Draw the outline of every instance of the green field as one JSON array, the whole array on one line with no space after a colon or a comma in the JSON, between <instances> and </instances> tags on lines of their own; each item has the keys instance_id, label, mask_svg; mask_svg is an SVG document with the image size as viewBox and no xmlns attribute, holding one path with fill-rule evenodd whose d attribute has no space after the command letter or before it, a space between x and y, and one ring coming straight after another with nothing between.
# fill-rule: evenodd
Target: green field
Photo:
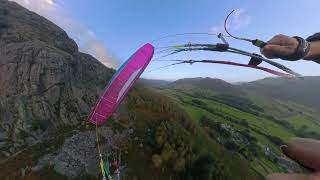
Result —
<instances>
[{"instance_id":1,"label":"green field","mask_svg":"<svg viewBox=\"0 0 320 180\"><path fill-rule=\"evenodd\" d=\"M180 89L170 88L166 89L161 89L160 92L171 98L182 108L187 112L195 123L200 127L207 129L209 129L201 124L201 118L206 117L209 119L213 120L216 125L219 124L227 125L237 132L247 131L257 142L248 146L256 146L257 153L250 153L250 148L247 148L248 145L241 142L236 142L236 148L229 150L236 153L250 162L250 167L263 176L273 172L287 172L288 170L285 166L280 164L265 154L265 148L267 147L280 158L282 156L279 147L280 144L293 137L304 135L309 138L311 132L316 132L320 130L320 126L319 121L315 120L316 114L309 108L289 102L279 101L254 95L248 96L248 98L256 105L262 108L263 112L255 113L246 112L232 105L215 100L212 96L218 93L213 92L206 95L200 92L196 93L198 88L193 89L191 88L185 91ZM212 134L212 139L218 142L221 141L221 132L212 133L218 129L210 129L207 134ZM234 137L226 137L227 142ZM305 134L299 131L304 128ZM226 144L219 142L226 147ZM244 154L242 149L246 149ZM249 158L245 156L246 154L250 156Z\"/></svg>"}]
</instances>

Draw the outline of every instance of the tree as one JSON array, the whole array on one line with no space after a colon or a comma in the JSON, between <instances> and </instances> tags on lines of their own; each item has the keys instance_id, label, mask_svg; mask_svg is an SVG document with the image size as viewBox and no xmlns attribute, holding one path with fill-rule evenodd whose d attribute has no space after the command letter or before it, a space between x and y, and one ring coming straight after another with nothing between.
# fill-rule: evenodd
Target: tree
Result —
<instances>
[{"instance_id":1,"label":"tree","mask_svg":"<svg viewBox=\"0 0 320 180\"><path fill-rule=\"evenodd\" d=\"M213 157L208 154L209 155L206 155L202 156L195 161L190 168L187 173L194 179L209 180L213 178L213 174L214 166L213 166L215 162L213 158Z\"/></svg>"},{"instance_id":2,"label":"tree","mask_svg":"<svg viewBox=\"0 0 320 180\"><path fill-rule=\"evenodd\" d=\"M184 170L185 168L185 162L186 162L184 158L182 157L178 158L175 162L174 167L173 167L176 172L180 172Z\"/></svg>"},{"instance_id":3,"label":"tree","mask_svg":"<svg viewBox=\"0 0 320 180\"><path fill-rule=\"evenodd\" d=\"M155 167L160 168L162 164L162 160L160 155L156 154L155 153L152 157L152 161L153 161Z\"/></svg>"}]
</instances>

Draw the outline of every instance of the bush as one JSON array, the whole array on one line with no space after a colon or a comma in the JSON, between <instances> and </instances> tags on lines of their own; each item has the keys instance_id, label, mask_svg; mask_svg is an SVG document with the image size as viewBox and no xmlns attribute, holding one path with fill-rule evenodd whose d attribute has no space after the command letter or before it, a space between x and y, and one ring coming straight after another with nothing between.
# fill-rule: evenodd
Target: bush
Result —
<instances>
[{"instance_id":1,"label":"bush","mask_svg":"<svg viewBox=\"0 0 320 180\"><path fill-rule=\"evenodd\" d=\"M248 128L249 127L249 123L245 120L241 119L241 121L240 119L238 123L243 126Z\"/></svg>"},{"instance_id":2,"label":"bush","mask_svg":"<svg viewBox=\"0 0 320 180\"><path fill-rule=\"evenodd\" d=\"M178 158L175 162L174 167L173 167L176 172L182 172L185 168L185 164L186 162L184 158Z\"/></svg>"},{"instance_id":3,"label":"bush","mask_svg":"<svg viewBox=\"0 0 320 180\"><path fill-rule=\"evenodd\" d=\"M229 150L234 151L238 151L239 149L241 147L234 142L229 140L223 145Z\"/></svg>"},{"instance_id":4,"label":"bush","mask_svg":"<svg viewBox=\"0 0 320 180\"><path fill-rule=\"evenodd\" d=\"M196 160L191 166L187 172L188 172L191 179L196 179L207 180L212 179L213 175L214 166L213 166L215 162L213 157L209 155L204 155Z\"/></svg>"},{"instance_id":5,"label":"bush","mask_svg":"<svg viewBox=\"0 0 320 180\"><path fill-rule=\"evenodd\" d=\"M233 179L229 176L231 176L230 172L227 171L223 163L216 160L215 160L213 156L209 154L205 154L196 159L186 170L185 178L183 179L192 180L211 180L213 179L218 180Z\"/></svg>"},{"instance_id":6,"label":"bush","mask_svg":"<svg viewBox=\"0 0 320 180\"><path fill-rule=\"evenodd\" d=\"M160 155L156 154L155 153L152 157L152 161L155 167L159 168L159 166L160 168L162 164L162 160Z\"/></svg>"},{"instance_id":7,"label":"bush","mask_svg":"<svg viewBox=\"0 0 320 180\"><path fill-rule=\"evenodd\" d=\"M270 135L265 136L273 143L279 146L285 144L283 140L278 137Z\"/></svg>"},{"instance_id":8,"label":"bush","mask_svg":"<svg viewBox=\"0 0 320 180\"><path fill-rule=\"evenodd\" d=\"M194 99L192 99L192 104L201 108L208 108L208 105L204 102L200 100Z\"/></svg>"},{"instance_id":9,"label":"bush","mask_svg":"<svg viewBox=\"0 0 320 180\"><path fill-rule=\"evenodd\" d=\"M34 131L38 130L40 127L40 120L33 120L31 124L31 130Z\"/></svg>"}]
</instances>

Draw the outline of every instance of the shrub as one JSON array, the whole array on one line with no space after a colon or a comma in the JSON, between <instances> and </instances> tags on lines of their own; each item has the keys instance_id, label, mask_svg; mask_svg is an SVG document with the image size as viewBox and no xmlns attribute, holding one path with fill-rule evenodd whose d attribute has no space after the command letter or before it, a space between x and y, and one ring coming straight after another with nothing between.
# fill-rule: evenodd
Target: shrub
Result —
<instances>
[{"instance_id":1,"label":"shrub","mask_svg":"<svg viewBox=\"0 0 320 180\"><path fill-rule=\"evenodd\" d=\"M159 166L160 168L162 164L162 160L160 155L156 154L155 153L152 157L152 161L155 167L159 168Z\"/></svg>"}]
</instances>

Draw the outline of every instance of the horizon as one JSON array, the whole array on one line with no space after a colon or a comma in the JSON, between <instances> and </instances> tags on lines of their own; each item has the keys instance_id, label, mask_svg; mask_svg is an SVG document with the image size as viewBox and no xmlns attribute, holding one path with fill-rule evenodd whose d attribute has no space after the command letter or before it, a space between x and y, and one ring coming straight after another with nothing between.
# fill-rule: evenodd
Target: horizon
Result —
<instances>
[{"instance_id":1,"label":"horizon","mask_svg":"<svg viewBox=\"0 0 320 180\"><path fill-rule=\"evenodd\" d=\"M76 41L81 51L92 55L109 67L117 68L141 45L150 41L166 35L189 32L198 32L217 33L223 30L222 25L226 16L232 9L236 9L236 13L230 18L229 29L236 35L253 38L258 38L266 41L275 35L280 33L292 36L297 35L305 38L320 30L320 25L314 22L314 12L320 3L315 0L306 2L298 0L294 4L289 0L278 2L279 1L257 2L252 0L229 2L213 2L206 0L184 3L180 0L176 1L146 2L142 0L131 2L122 2L113 0L101 2L97 1L90 2L75 0L11 0L49 19L65 30L71 38ZM251 69L224 65L215 65L195 64L191 66L187 65L181 65L152 72L147 71L168 64L168 63L152 61L141 77L148 79L160 79L173 81L181 78L202 77L218 78L228 82L254 81L268 77L274 77L266 73ZM229 60L242 63L247 63L249 58L232 54L199 52L178 55L172 57L183 59L218 59ZM319 67L315 62L301 61L290 62L279 60L275 60L305 76L320 76ZM187 42L191 40L203 42L218 42L217 37L205 36L184 36L169 41L171 45L180 42ZM242 42L232 39L228 39L231 46L259 54L259 49L246 42ZM263 62L262 66L269 68L275 68ZM261 10L273 13L261 13Z\"/></svg>"},{"instance_id":2,"label":"horizon","mask_svg":"<svg viewBox=\"0 0 320 180\"><path fill-rule=\"evenodd\" d=\"M241 81L231 82L221 79L213 77L190 77L178 79L173 80L157 79L139 78L141 79L155 81L162 81L173 82L184 79L195 79L200 78L204 79L206 78L222 80L228 83L232 84L249 83L257 81L259 81L267 79L284 79L286 78L278 77L272 77L268 76L270 77L265 77L260 79L249 81ZM315 77L320 77L318 76L305 76L302 78ZM295 78L297 79L293 79L295 80L299 80L299 78Z\"/></svg>"}]
</instances>

